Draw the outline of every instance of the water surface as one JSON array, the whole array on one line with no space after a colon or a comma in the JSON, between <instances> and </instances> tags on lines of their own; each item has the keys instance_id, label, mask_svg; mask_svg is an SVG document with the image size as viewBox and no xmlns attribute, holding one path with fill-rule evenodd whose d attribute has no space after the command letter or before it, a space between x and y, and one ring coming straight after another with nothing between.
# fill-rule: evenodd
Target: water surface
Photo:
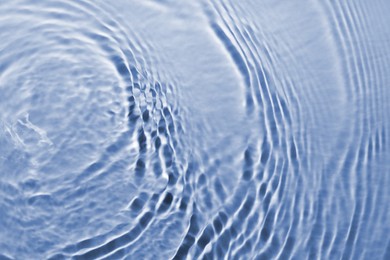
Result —
<instances>
[{"instance_id":1,"label":"water surface","mask_svg":"<svg viewBox=\"0 0 390 260\"><path fill-rule=\"evenodd\" d=\"M20 0L0 2L0 180L0 259L390 259L390 177L389 152L390 108L389 19L390 4L386 1L285 1L249 0L237 2L227 0L199 1L111 1Z\"/></svg>"}]
</instances>

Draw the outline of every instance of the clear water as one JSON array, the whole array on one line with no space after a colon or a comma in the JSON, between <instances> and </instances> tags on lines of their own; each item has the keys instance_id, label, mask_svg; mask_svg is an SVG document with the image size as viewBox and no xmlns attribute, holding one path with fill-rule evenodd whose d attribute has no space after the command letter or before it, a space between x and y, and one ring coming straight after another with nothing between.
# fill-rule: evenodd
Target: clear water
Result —
<instances>
[{"instance_id":1,"label":"clear water","mask_svg":"<svg viewBox=\"0 0 390 260\"><path fill-rule=\"evenodd\" d=\"M0 8L0 259L390 259L390 61L390 2L385 0L309 1L228 0L196 1L149 0L135 1L2 0Z\"/></svg>"}]
</instances>

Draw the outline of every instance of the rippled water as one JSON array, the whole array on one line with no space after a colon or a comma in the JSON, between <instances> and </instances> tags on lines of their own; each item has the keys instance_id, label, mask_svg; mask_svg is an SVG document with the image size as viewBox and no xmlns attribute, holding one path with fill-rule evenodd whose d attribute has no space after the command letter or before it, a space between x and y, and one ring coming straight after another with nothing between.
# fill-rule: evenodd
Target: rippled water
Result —
<instances>
[{"instance_id":1,"label":"rippled water","mask_svg":"<svg viewBox=\"0 0 390 260\"><path fill-rule=\"evenodd\" d=\"M0 2L0 259L378 259L390 259L390 61L390 2L383 0L311 1L223 0L174 1L170 0L118 1L17 0Z\"/></svg>"}]
</instances>

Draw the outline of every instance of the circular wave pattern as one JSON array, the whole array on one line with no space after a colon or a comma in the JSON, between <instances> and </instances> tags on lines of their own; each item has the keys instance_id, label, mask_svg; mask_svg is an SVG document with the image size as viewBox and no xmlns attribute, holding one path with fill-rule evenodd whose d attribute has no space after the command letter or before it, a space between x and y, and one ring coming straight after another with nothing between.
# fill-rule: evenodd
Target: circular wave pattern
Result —
<instances>
[{"instance_id":1,"label":"circular wave pattern","mask_svg":"<svg viewBox=\"0 0 390 260\"><path fill-rule=\"evenodd\" d=\"M180 131L180 125L174 123L174 107L166 102L165 93L173 86L156 80L135 57L135 52L141 48L134 36L130 41L128 31L103 10L85 1L19 1L17 6L1 4L1 29L2 33L0 78L1 104L1 186L2 238L0 244L3 257L39 258L43 257L64 258L84 258L123 253L123 247L128 246L147 228L158 201L160 213L167 211L172 201L172 192L164 191L169 186L174 186L178 177L174 163L175 155L174 148L179 142L174 141L175 131ZM141 61L148 54L143 51ZM13 245L12 241L18 241L18 246ZM149 198L154 189L155 195Z\"/></svg>"},{"instance_id":2,"label":"circular wave pattern","mask_svg":"<svg viewBox=\"0 0 390 260\"><path fill-rule=\"evenodd\" d=\"M256 27L248 18L250 13L239 9L241 5L228 1L216 2L203 5L209 20L209 24L219 42L224 46L230 60L239 73L245 86L248 121L255 122L259 125L249 139L247 147L242 153L242 174L232 194L212 217L202 222L202 227L191 233L192 221L189 227L189 231L176 255L177 260L189 255L195 258L214 259L366 259L371 254L381 257L388 255L389 242L370 238L374 232L379 237L386 237L381 225L389 226L389 220L384 221L381 216L387 215L388 206L383 207L390 196L384 192L389 184L388 169L384 161L385 128L378 116L379 107L386 102L384 98L378 98L378 92L385 96L385 89L379 86L386 78L379 76L378 67L387 67L375 63L373 49L367 42L366 24L356 16L363 10L351 3L340 4L327 2L319 7L320 13L325 14L327 30L331 31L333 44L330 52L337 52L338 70L334 77L342 80L333 86L323 85L317 79L322 77L318 71L307 66L307 55L300 60L296 50L286 44L295 42L281 37L282 33ZM322 125L327 128L327 134L323 136ZM223 187L213 189L219 194ZM289 25L284 25L283 30L288 31ZM278 9L279 5L273 5L271 9ZM341 110L333 112L334 107Z\"/></svg>"},{"instance_id":3,"label":"circular wave pattern","mask_svg":"<svg viewBox=\"0 0 390 260\"><path fill-rule=\"evenodd\" d=\"M0 258L11 259L250 259L365 259L371 255L388 257L390 241L369 238L371 232L381 237L386 237L389 213L387 188L390 178L376 172L388 172L385 161L388 136L382 113L383 104L384 64L379 64L369 58L379 56L365 38L369 30L367 23L355 15L363 12L356 4L327 2L313 4L323 16L325 29L332 36L319 46L336 57L335 70L312 64L300 56L298 48L292 49L295 41L284 38L289 33L273 30L265 18L256 25L243 5L226 1L202 2L201 6L212 34L226 53L226 58L238 74L244 93L246 131L233 131L212 147L195 146L198 136L206 133L207 126L194 126L184 106L179 107L177 82L173 79L160 80L162 71L153 67L152 46L129 30L108 6L84 1L33 1L23 0L14 5L0 4L0 31L4 40L0 43L0 198ZM321 81L320 68L333 80ZM238 132L243 132L241 139L231 137ZM271 8L284 8L277 4Z\"/></svg>"}]
</instances>

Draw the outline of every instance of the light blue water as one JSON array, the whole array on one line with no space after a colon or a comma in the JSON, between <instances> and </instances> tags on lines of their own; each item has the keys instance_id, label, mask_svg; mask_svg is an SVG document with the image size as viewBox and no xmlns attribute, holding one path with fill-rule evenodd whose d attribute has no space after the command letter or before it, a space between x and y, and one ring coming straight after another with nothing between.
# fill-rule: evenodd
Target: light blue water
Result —
<instances>
[{"instance_id":1,"label":"light blue water","mask_svg":"<svg viewBox=\"0 0 390 260\"><path fill-rule=\"evenodd\" d=\"M232 0L192 1L152 0L136 1L0 0L0 259L390 259L390 15L390 2L383 0L364 1Z\"/></svg>"}]
</instances>

